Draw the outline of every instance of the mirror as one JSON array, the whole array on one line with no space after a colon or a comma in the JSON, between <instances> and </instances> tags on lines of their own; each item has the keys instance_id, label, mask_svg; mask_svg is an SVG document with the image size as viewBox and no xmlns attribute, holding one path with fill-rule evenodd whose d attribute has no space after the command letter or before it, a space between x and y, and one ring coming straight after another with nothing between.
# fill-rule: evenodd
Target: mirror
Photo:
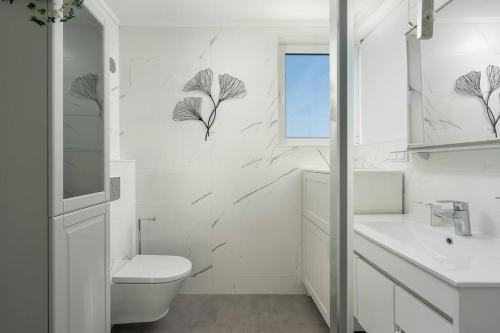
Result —
<instances>
[{"instance_id":1,"label":"mirror","mask_svg":"<svg viewBox=\"0 0 500 333\"><path fill-rule=\"evenodd\" d=\"M64 195L65 199L104 191L104 172L103 168L104 148L103 120L104 115L103 90L104 57L103 36L104 28L84 5L76 17L64 23L64 130Z\"/></svg>"},{"instance_id":2,"label":"mirror","mask_svg":"<svg viewBox=\"0 0 500 333\"><path fill-rule=\"evenodd\" d=\"M469 146L475 147L497 145L500 140L500 0L453 0L439 10L435 15L434 38L427 40L416 40L416 29L407 33L409 126L408 147L414 150L429 148L453 148Z\"/></svg>"}]
</instances>

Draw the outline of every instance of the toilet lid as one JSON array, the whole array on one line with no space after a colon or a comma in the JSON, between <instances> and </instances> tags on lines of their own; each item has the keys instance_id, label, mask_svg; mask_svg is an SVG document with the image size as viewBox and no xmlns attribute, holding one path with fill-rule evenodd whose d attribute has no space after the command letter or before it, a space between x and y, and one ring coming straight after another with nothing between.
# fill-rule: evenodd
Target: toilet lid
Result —
<instances>
[{"instance_id":1,"label":"toilet lid","mask_svg":"<svg viewBox=\"0 0 500 333\"><path fill-rule=\"evenodd\" d=\"M137 255L114 274L112 280L115 283L148 283L152 284L157 283L166 283L181 279L189 275L192 268L191 262L186 258L174 256L152 255Z\"/></svg>"}]
</instances>

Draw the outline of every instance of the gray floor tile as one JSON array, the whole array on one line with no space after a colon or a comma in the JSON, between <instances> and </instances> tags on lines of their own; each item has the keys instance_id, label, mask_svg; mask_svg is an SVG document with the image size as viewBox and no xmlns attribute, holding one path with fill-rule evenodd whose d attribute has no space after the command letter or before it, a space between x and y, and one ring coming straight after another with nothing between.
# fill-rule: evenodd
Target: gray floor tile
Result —
<instances>
[{"instance_id":1,"label":"gray floor tile","mask_svg":"<svg viewBox=\"0 0 500 333\"><path fill-rule=\"evenodd\" d=\"M159 321L152 323L125 325L117 325L113 328L112 333L286 333L329 333L328 328L319 312L310 298L304 295L178 295L171 306L169 313Z\"/></svg>"},{"instance_id":2,"label":"gray floor tile","mask_svg":"<svg viewBox=\"0 0 500 333\"><path fill-rule=\"evenodd\" d=\"M257 325L238 324L236 324L238 325L233 326L231 333L280 333L279 327L272 325L261 324Z\"/></svg>"}]
</instances>

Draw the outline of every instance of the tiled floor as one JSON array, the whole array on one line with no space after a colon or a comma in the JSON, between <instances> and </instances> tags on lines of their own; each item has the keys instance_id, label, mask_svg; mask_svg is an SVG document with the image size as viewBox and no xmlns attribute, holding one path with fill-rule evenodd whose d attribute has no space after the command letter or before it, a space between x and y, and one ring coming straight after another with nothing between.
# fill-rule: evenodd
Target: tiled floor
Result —
<instances>
[{"instance_id":1,"label":"tiled floor","mask_svg":"<svg viewBox=\"0 0 500 333\"><path fill-rule=\"evenodd\" d=\"M119 325L113 327L112 333L286 333L328 333L329 330L322 317L309 297L300 295L178 295L171 306L170 311L164 318L154 323Z\"/></svg>"}]
</instances>

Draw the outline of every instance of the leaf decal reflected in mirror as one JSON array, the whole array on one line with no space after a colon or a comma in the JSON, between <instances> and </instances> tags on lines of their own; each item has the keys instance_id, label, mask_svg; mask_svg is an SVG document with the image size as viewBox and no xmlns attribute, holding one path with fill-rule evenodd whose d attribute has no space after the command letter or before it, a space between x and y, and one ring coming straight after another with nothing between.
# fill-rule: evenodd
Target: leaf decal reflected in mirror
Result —
<instances>
[{"instance_id":1,"label":"leaf decal reflected in mirror","mask_svg":"<svg viewBox=\"0 0 500 333\"><path fill-rule=\"evenodd\" d=\"M219 100L221 101L233 98L241 98L245 96L247 92L245 88L245 84L240 80L228 74L220 75L219 74L220 94Z\"/></svg>"},{"instance_id":2,"label":"leaf decal reflected in mirror","mask_svg":"<svg viewBox=\"0 0 500 333\"><path fill-rule=\"evenodd\" d=\"M211 97L211 90L213 78L213 74L212 70L208 68L200 71L184 86L183 91L201 91L205 93Z\"/></svg>"},{"instance_id":3,"label":"leaf decal reflected in mirror","mask_svg":"<svg viewBox=\"0 0 500 333\"><path fill-rule=\"evenodd\" d=\"M182 101L178 102L175 107L173 115L173 119L176 121L195 120L201 120L202 118L200 110L201 110L202 98L200 97L187 97Z\"/></svg>"},{"instance_id":4,"label":"leaf decal reflected in mirror","mask_svg":"<svg viewBox=\"0 0 500 333\"><path fill-rule=\"evenodd\" d=\"M97 74L89 73L85 75L74 80L71 86L70 91L72 95L83 98L92 100L97 104L99 111L99 116L102 117L103 101L100 93L99 92L99 78Z\"/></svg>"},{"instance_id":5,"label":"leaf decal reflected in mirror","mask_svg":"<svg viewBox=\"0 0 500 333\"><path fill-rule=\"evenodd\" d=\"M489 65L486 70L487 77L490 85L489 89L484 96L481 87L481 71L472 71L465 75L464 75L457 79L455 87L456 94L477 97L481 102L485 108L486 115L490 124L493 135L498 138L497 124L500 120L500 112L497 116L493 111L490 105L490 99L494 91L500 88L500 67L491 65Z\"/></svg>"},{"instance_id":6,"label":"leaf decal reflected in mirror","mask_svg":"<svg viewBox=\"0 0 500 333\"><path fill-rule=\"evenodd\" d=\"M489 65L486 71L490 86L490 91L494 91L500 88L500 67Z\"/></svg>"},{"instance_id":7,"label":"leaf decal reflected in mirror","mask_svg":"<svg viewBox=\"0 0 500 333\"><path fill-rule=\"evenodd\" d=\"M482 98L483 97L481 89L481 71L472 71L465 75L464 75L457 79L455 89L456 92L461 95L469 95L478 97Z\"/></svg>"}]
</instances>

